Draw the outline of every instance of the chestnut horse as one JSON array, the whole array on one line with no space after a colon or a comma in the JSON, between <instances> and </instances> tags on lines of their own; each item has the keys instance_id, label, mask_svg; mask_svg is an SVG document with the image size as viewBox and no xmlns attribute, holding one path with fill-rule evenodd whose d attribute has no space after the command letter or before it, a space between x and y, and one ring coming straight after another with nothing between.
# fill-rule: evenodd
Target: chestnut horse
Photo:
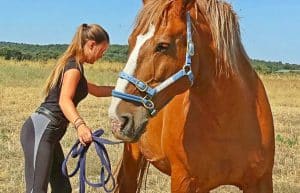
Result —
<instances>
[{"instance_id":1,"label":"chestnut horse","mask_svg":"<svg viewBox=\"0 0 300 193\"><path fill-rule=\"evenodd\" d=\"M123 158L119 166L117 177L118 186L115 192L128 193L139 192L142 178L146 167L150 163L164 173L171 176L171 193L206 193L221 185L234 185L240 188L245 193L273 193L272 170L274 162L274 133L273 120L270 107L263 84L256 73L252 68L248 57L241 42L238 20L236 15L229 4L223 1L213 0L144 0L143 7L138 15L135 27L129 39L129 59L117 82L109 111L109 115L112 121L113 132L116 137L126 142L124 146Z\"/></svg>"}]
</instances>

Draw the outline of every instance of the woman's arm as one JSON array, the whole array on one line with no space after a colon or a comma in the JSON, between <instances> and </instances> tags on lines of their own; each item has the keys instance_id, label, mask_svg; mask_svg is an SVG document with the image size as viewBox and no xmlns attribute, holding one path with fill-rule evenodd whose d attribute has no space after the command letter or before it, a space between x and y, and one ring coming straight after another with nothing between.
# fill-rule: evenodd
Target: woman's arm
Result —
<instances>
[{"instance_id":1,"label":"woman's arm","mask_svg":"<svg viewBox=\"0 0 300 193\"><path fill-rule=\"evenodd\" d=\"M94 84L90 83L88 83L88 90L89 94L93 95L97 97L107 97L111 96L112 90L115 88L112 86L98 86Z\"/></svg>"},{"instance_id":2,"label":"woman's arm","mask_svg":"<svg viewBox=\"0 0 300 193\"><path fill-rule=\"evenodd\" d=\"M61 90L59 102L59 105L66 118L72 123L75 124L74 122L80 118L84 124L80 124L76 129L77 129L77 134L80 141L83 145L92 141L91 133L91 129L86 126L86 125L80 116L72 100L75 94L78 83L80 79L80 74L79 70L75 69L71 69L67 71L64 74Z\"/></svg>"}]
</instances>

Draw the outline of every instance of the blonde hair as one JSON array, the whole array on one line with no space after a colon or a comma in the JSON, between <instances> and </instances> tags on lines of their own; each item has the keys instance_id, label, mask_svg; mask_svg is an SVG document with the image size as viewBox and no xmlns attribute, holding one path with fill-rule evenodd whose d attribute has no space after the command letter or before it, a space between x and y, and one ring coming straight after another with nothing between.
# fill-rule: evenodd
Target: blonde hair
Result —
<instances>
[{"instance_id":1,"label":"blonde hair","mask_svg":"<svg viewBox=\"0 0 300 193\"><path fill-rule=\"evenodd\" d=\"M109 36L107 32L99 25L95 24L83 24L78 27L76 32L71 43L61 57L59 58L57 63L55 67L52 71L46 82L44 90L44 94L47 96L48 95L50 90L58 83L59 79L59 78L62 74L65 66L69 60L69 59L74 58L76 61L77 65L79 65L84 57L84 49L83 49L85 44L88 40L92 40L96 42L97 44L101 43L105 41L109 43Z\"/></svg>"}]
</instances>

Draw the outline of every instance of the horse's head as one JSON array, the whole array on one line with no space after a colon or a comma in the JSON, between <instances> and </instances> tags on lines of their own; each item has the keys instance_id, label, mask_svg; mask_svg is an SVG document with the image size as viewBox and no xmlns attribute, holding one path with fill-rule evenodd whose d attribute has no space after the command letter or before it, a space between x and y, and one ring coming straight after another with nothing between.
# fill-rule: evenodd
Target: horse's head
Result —
<instances>
[{"instance_id":1,"label":"horse's head","mask_svg":"<svg viewBox=\"0 0 300 193\"><path fill-rule=\"evenodd\" d=\"M141 135L144 131L149 118L162 108L175 96L187 90L193 82L193 77L197 72L196 66L191 65L191 60L195 61L192 57L194 52L193 39L191 33L192 24L188 11L195 1L191 0L183 0L163 1L149 0L144 2L144 6L137 19L136 25L129 39L129 58L125 67L121 73L116 85L113 95L112 102L109 111L109 115L113 123L113 133L117 138L130 142L138 140Z\"/></svg>"}]
</instances>

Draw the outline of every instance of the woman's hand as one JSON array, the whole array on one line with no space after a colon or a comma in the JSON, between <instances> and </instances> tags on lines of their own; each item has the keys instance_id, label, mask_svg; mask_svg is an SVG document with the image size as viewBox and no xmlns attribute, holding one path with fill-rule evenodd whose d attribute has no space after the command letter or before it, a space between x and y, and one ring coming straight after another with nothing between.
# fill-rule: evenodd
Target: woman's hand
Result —
<instances>
[{"instance_id":1,"label":"woman's hand","mask_svg":"<svg viewBox=\"0 0 300 193\"><path fill-rule=\"evenodd\" d=\"M79 140L82 145L86 146L86 145L91 143L92 141L92 133L91 129L84 124L80 125L77 129L77 135Z\"/></svg>"}]
</instances>

